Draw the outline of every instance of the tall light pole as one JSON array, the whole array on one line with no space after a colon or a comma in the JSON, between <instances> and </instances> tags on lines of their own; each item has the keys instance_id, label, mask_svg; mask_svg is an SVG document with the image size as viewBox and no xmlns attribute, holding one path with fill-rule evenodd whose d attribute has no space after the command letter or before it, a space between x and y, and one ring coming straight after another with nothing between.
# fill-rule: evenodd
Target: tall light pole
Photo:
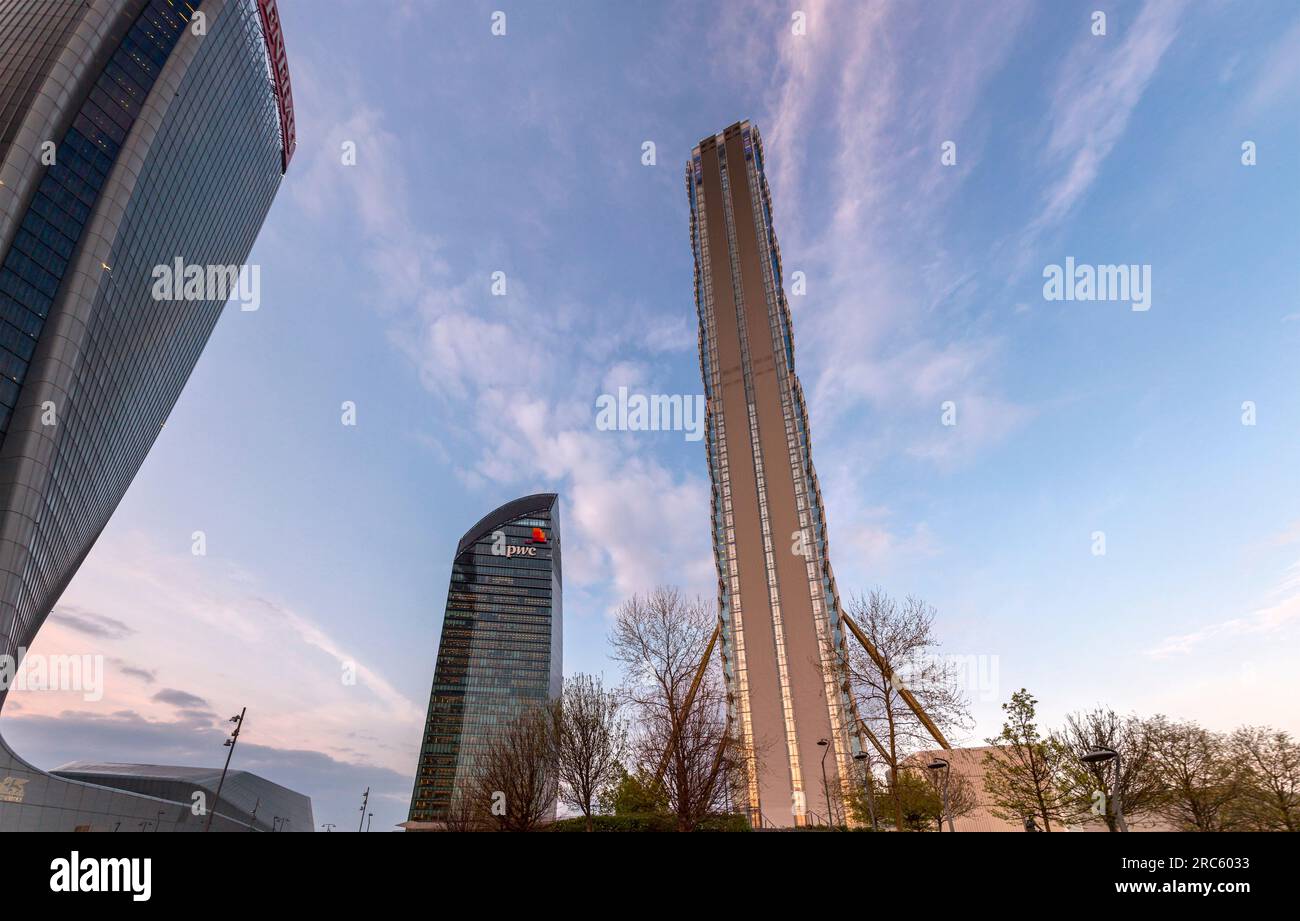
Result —
<instances>
[{"instance_id":1,"label":"tall light pole","mask_svg":"<svg viewBox=\"0 0 1300 921\"><path fill-rule=\"evenodd\" d=\"M236 725L231 735L223 744L229 748L216 793L215 801L208 811L208 820L204 828L205 833L210 831L217 806L220 802L220 797L233 751L240 733L246 712L245 706L238 715L229 720Z\"/></svg>"},{"instance_id":2,"label":"tall light pole","mask_svg":"<svg viewBox=\"0 0 1300 921\"><path fill-rule=\"evenodd\" d=\"M323 823L322 826L327 832L332 832L333 828L337 826L333 823Z\"/></svg>"},{"instance_id":3,"label":"tall light pole","mask_svg":"<svg viewBox=\"0 0 1300 921\"><path fill-rule=\"evenodd\" d=\"M1129 831L1123 815L1121 795L1122 769L1122 758L1116 749L1099 746L1085 753L1081 758L1082 762L1089 765L1102 764L1114 760L1115 764L1114 773L1114 780L1110 792L1110 798L1119 831L1124 833Z\"/></svg>"},{"instance_id":4,"label":"tall light pole","mask_svg":"<svg viewBox=\"0 0 1300 921\"><path fill-rule=\"evenodd\" d=\"M942 811L947 820L949 833L955 832L952 818L949 808L948 790L949 786L950 764L946 759L936 757L928 766L931 771L943 770L942 791ZM940 819L940 829L942 832L943 817Z\"/></svg>"},{"instance_id":5,"label":"tall light pole","mask_svg":"<svg viewBox=\"0 0 1300 921\"><path fill-rule=\"evenodd\" d=\"M366 821L365 829L366 833L370 831L370 827L371 821L373 817L373 813L368 813Z\"/></svg>"},{"instance_id":6,"label":"tall light pole","mask_svg":"<svg viewBox=\"0 0 1300 921\"><path fill-rule=\"evenodd\" d=\"M369 792L369 788L367 787L363 795L363 802L360 810L361 814L358 827L358 832L362 831L364 825L368 803Z\"/></svg>"},{"instance_id":7,"label":"tall light pole","mask_svg":"<svg viewBox=\"0 0 1300 921\"><path fill-rule=\"evenodd\" d=\"M823 785L827 816L827 823L836 822L829 795L829 788L826 771L825 762L826 756L830 750L830 745L828 739L821 739L816 743L824 749L821 761L821 769L823 780Z\"/></svg>"}]
</instances>

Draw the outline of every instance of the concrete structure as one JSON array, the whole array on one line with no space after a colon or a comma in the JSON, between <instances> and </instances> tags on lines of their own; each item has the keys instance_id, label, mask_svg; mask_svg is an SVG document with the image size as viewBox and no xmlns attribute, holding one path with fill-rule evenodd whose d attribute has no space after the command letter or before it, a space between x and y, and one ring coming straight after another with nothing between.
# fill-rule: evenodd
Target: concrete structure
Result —
<instances>
[{"instance_id":1,"label":"concrete structure","mask_svg":"<svg viewBox=\"0 0 1300 921\"><path fill-rule=\"evenodd\" d=\"M449 810L465 808L460 794L470 787L477 761L490 747L497 733L528 709L558 698L562 685L562 574L558 495L548 492L519 498L499 507L476 523L459 541L452 570L427 717L408 821L402 826L414 831L446 821Z\"/></svg>"},{"instance_id":2,"label":"concrete structure","mask_svg":"<svg viewBox=\"0 0 1300 921\"><path fill-rule=\"evenodd\" d=\"M987 770L984 756L1005 757L995 745L918 752L902 763L910 769L922 773L935 758L948 759L953 777L960 777L969 785L974 799L974 806L970 811L954 817L953 830L957 832L1025 832L1023 821L1009 821L995 816L984 783ZM1178 831L1177 827L1159 817L1144 816L1136 820L1130 817L1128 823L1131 831ZM1109 832L1103 819L1099 818L1093 821L1055 826L1053 831ZM884 795L879 793L878 808L887 811L890 807ZM1044 824L1040 817L1036 824L1041 831ZM947 831L946 823L942 831Z\"/></svg>"},{"instance_id":3,"label":"concrete structure","mask_svg":"<svg viewBox=\"0 0 1300 921\"><path fill-rule=\"evenodd\" d=\"M731 707L729 717L747 747L746 790L738 791L756 825L791 826L838 818L840 796L855 780L854 753L862 748L851 701L835 680L837 657L846 655L836 588L827 555L827 536L820 492L813 467L805 399L795 371L791 323L758 130L746 120L700 142L686 167L686 185L690 204L701 365L708 408L706 445L712 485L712 537L717 568L724 669Z\"/></svg>"},{"instance_id":4,"label":"concrete structure","mask_svg":"<svg viewBox=\"0 0 1300 921\"><path fill-rule=\"evenodd\" d=\"M179 261L203 268L242 266L264 221L293 148L293 120L283 42L273 0L0 0L0 656L11 666L20 660L119 503L172 409L231 293L209 283L159 298L156 270ZM132 827L157 817L159 802L116 790L106 779L89 785L44 773L22 761L0 741L0 830ZM0 707L11 689L0 687Z\"/></svg>"},{"instance_id":5,"label":"concrete structure","mask_svg":"<svg viewBox=\"0 0 1300 921\"><path fill-rule=\"evenodd\" d=\"M222 783L220 769L88 762L74 762L51 771L51 775L67 780L128 792L149 800L149 805L156 806L153 818L136 821L140 831L201 831L206 821L206 815L196 814L190 806L196 793L200 793L208 803L217 803L217 791L220 786L221 795L213 830L276 832L310 832L315 828L312 807L308 797L245 771L230 769Z\"/></svg>"}]
</instances>

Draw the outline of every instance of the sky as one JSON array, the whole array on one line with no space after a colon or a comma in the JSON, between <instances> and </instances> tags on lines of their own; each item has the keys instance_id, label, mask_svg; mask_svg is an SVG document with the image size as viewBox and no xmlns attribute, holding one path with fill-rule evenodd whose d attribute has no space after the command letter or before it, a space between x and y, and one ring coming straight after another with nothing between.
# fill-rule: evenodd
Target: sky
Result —
<instances>
[{"instance_id":1,"label":"sky","mask_svg":"<svg viewBox=\"0 0 1300 921\"><path fill-rule=\"evenodd\" d=\"M280 0L296 108L298 149L249 261L261 267L261 308L229 306L134 484L31 650L104 656L103 693L13 691L0 728L16 750L46 770L75 759L219 765L228 716L249 707L234 764L311 795L317 823L355 830L366 787L377 832L405 819L456 540L488 510L531 491L560 493L565 563L564 670L620 678L606 651L612 613L624 598L663 583L714 599L705 448L678 431L602 431L595 422L602 393L701 394L684 165L694 143L746 117L761 128L786 278L802 271L807 290L792 296L796 369L806 390L837 586L845 597L877 588L933 604L942 654L960 658L975 724L961 742L977 745L1000 728L999 704L1022 686L1036 694L1045 726L1090 706L1196 720L1218 731L1251 722L1299 732L1300 472L1300 10L1291 2L814 2L645 3ZM1124 300L1049 300L1044 272L1070 265L1130 265L1149 276L1145 311Z\"/></svg>"}]
</instances>

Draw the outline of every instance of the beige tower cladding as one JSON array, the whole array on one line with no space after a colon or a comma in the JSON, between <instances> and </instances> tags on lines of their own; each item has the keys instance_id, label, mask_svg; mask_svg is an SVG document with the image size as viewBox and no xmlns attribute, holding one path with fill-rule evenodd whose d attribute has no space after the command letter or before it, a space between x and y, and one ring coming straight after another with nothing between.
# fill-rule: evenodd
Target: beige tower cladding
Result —
<instances>
[{"instance_id":1,"label":"beige tower cladding","mask_svg":"<svg viewBox=\"0 0 1300 921\"><path fill-rule=\"evenodd\" d=\"M754 825L783 826L845 821L843 796L857 780L853 756L861 748L851 702L836 680L835 658L844 654L844 639L833 577L829 563L822 501L811 458L806 406L794 366L790 311L786 301L759 131L746 120L700 142L687 166L702 374L708 403L708 457L712 486L712 527L723 631L723 661L732 730L743 739L746 760L741 798L747 802Z\"/></svg>"}]
</instances>

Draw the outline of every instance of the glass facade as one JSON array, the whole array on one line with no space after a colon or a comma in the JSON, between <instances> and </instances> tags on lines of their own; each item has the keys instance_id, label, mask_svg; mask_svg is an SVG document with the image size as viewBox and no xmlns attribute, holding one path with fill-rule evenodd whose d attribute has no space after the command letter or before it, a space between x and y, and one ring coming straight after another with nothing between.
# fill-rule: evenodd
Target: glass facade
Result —
<instances>
[{"instance_id":1,"label":"glass facade","mask_svg":"<svg viewBox=\"0 0 1300 921\"><path fill-rule=\"evenodd\" d=\"M150 98L162 121L149 137L102 128L106 80L121 99L131 95L117 79L141 79L152 85L166 61L162 24L181 21L158 13L168 0L149 0L115 50L77 112L58 154L58 165L46 169L3 265L18 265L29 277L1 285L6 334L17 336L11 318L27 323L26 364L14 352L2 352L9 368L24 375L0 381L0 387L28 411L19 433L7 407L8 430L0 444L0 474L31 470L24 485L44 498L8 570L20 578L1 599L10 646L26 646L125 492L166 419L224 307L224 301L159 301L152 298L153 268L182 256L190 263L239 266L245 260L280 182L280 137L257 11L251 0L208 1L209 33L201 39L181 29L195 50L166 103ZM100 202L88 189L102 186L110 172L118 181L107 217L117 231L110 240L100 235L98 259L74 246ZM30 281L42 271L21 247L43 247L47 237L81 262L77 290L59 282L73 267L46 275L39 290ZM112 168L123 146L140 162L133 182ZM13 487L0 491L0 515L23 498ZM57 410L58 425L43 425L39 410L48 400ZM82 184L79 198L63 190L61 183ZM57 252L45 246L42 257L52 268ZM27 463L39 455L48 455L44 466ZM40 339L55 333L45 351ZM41 374L25 366L40 361Z\"/></svg>"},{"instance_id":2,"label":"glass facade","mask_svg":"<svg viewBox=\"0 0 1300 921\"><path fill-rule=\"evenodd\" d=\"M558 496L541 493L510 502L484 518L461 539L453 565L428 711L409 816L411 821L434 822L444 819L457 791L464 789L495 733L530 708L547 703L560 694L562 675L562 597Z\"/></svg>"},{"instance_id":3,"label":"glass facade","mask_svg":"<svg viewBox=\"0 0 1300 921\"><path fill-rule=\"evenodd\" d=\"M102 188L152 86L188 21L189 9L163 0L151 0L104 68L55 153L54 162L47 167L25 217L0 266L0 441L5 434L28 365L64 274Z\"/></svg>"},{"instance_id":4,"label":"glass facade","mask_svg":"<svg viewBox=\"0 0 1300 921\"><path fill-rule=\"evenodd\" d=\"M0 0L0 49L15 52L3 64L0 164L0 568L0 653L16 658L31 645L48 614L107 523L160 432L225 306L225 296L199 300L160 300L153 297L154 269L182 259L193 266L243 266L279 187L284 163L280 119L259 5L271 0L202 0L206 34L186 28L199 0ZM47 774L26 763L0 742L0 813L0 830L132 827L135 819L161 808L157 802ZM45 138L56 141L54 163L42 158Z\"/></svg>"}]
</instances>

